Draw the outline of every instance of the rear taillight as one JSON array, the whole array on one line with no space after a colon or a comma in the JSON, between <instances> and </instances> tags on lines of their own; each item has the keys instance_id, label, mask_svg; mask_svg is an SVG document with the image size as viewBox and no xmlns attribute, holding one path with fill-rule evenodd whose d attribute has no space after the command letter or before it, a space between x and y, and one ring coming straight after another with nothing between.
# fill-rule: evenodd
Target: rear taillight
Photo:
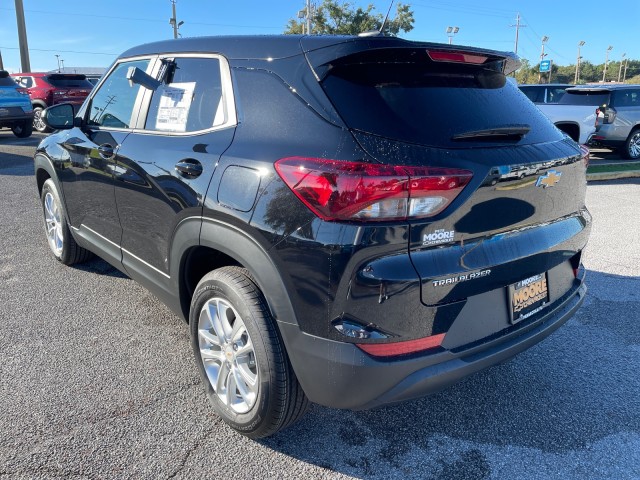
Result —
<instances>
[{"instance_id":1,"label":"rear taillight","mask_svg":"<svg viewBox=\"0 0 640 480\"><path fill-rule=\"evenodd\" d=\"M328 221L381 221L414 219L434 216L443 211L459 194L474 176L471 171L451 168L399 166L299 157L290 157L276 161L275 167L279 175L300 200L319 217Z\"/></svg>"},{"instance_id":2,"label":"rear taillight","mask_svg":"<svg viewBox=\"0 0 640 480\"><path fill-rule=\"evenodd\" d=\"M590 149L585 145L580 145L581 155L583 161L586 167L587 166L588 167L590 160Z\"/></svg>"},{"instance_id":3,"label":"rear taillight","mask_svg":"<svg viewBox=\"0 0 640 480\"><path fill-rule=\"evenodd\" d=\"M489 58L486 56L461 52L449 51L427 50L427 53L431 60L442 62L464 63L473 64L482 64Z\"/></svg>"},{"instance_id":4,"label":"rear taillight","mask_svg":"<svg viewBox=\"0 0 640 480\"><path fill-rule=\"evenodd\" d=\"M604 114L603 123L608 124L610 124L614 122L617 113L615 109L611 107L607 107L604 111Z\"/></svg>"}]
</instances>

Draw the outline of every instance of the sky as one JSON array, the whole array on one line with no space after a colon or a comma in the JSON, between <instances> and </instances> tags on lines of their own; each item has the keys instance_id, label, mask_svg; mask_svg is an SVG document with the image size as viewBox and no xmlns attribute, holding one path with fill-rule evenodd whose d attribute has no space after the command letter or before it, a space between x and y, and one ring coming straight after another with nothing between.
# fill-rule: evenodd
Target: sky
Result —
<instances>
[{"instance_id":1,"label":"sky","mask_svg":"<svg viewBox=\"0 0 640 480\"><path fill-rule=\"evenodd\" d=\"M640 34L634 21L640 17L640 0L618 0L606 3L601 0L582 0L578 2L564 2L560 0L420 0L403 2L410 5L414 13L414 29L399 36L412 40L447 43L446 26L458 26L460 31L453 37L453 43L500 50L515 51L516 15L520 14L523 27L519 29L518 54L534 63L539 61L542 36L549 36L545 49L548 59L559 65L575 64L578 42L586 41L580 52L584 60L597 64L604 63L607 48L612 45L609 60L619 60L624 52L629 59L640 59ZM55 2L48 0L23 0L32 71L46 71L58 68L58 57L65 67L108 67L120 53L137 44L172 38L173 31L169 21L172 9L170 0L67 0ZM177 19L184 22L179 33L185 37L213 35L263 34L282 34L289 19L297 17L297 12L304 7L305 0L176 0ZM14 0L0 1L0 49L5 69L15 73L21 71ZM373 3L379 13L386 13L390 0L350 0L351 5L364 6Z\"/></svg>"}]
</instances>

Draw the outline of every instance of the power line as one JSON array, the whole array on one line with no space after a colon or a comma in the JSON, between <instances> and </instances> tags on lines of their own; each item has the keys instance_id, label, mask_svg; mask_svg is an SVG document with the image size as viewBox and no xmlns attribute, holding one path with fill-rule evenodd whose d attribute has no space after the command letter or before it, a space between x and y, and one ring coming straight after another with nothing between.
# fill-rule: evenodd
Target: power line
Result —
<instances>
[{"instance_id":1,"label":"power line","mask_svg":"<svg viewBox=\"0 0 640 480\"><path fill-rule=\"evenodd\" d=\"M70 53L85 54L106 55L113 56L117 56L121 53L94 52L84 51L62 50L56 49L45 49L31 48L30 46L29 51L53 52ZM12 47L0 46L0 49L11 50L19 50L19 47Z\"/></svg>"},{"instance_id":2,"label":"power line","mask_svg":"<svg viewBox=\"0 0 640 480\"><path fill-rule=\"evenodd\" d=\"M547 49L558 57L565 60L566 61L572 62L573 60L566 57L547 45ZM534 27L530 26L531 30L537 38L539 42L543 38L532 28ZM531 25L529 21L529 25Z\"/></svg>"},{"instance_id":3,"label":"power line","mask_svg":"<svg viewBox=\"0 0 640 480\"><path fill-rule=\"evenodd\" d=\"M511 10L496 9L475 5L466 5L458 3L452 6L450 2L443 2L431 1L427 4L416 2L411 2L412 7L417 6L434 9L470 13L476 13L480 15L503 17L510 17Z\"/></svg>"},{"instance_id":4,"label":"power line","mask_svg":"<svg viewBox=\"0 0 640 480\"><path fill-rule=\"evenodd\" d=\"M73 16L91 18L110 19L154 23L160 23L165 24L165 20L145 18L127 17L119 16L97 15L68 12L59 12L36 10L29 10L24 11L30 13L35 13L48 15ZM281 27L277 26L253 25L222 24L218 23L197 22L188 20L184 20L191 25L196 25L222 27L243 28L251 28L274 29L281 30ZM13 11L13 9L5 7L0 7L0 10L4 10Z\"/></svg>"}]
</instances>

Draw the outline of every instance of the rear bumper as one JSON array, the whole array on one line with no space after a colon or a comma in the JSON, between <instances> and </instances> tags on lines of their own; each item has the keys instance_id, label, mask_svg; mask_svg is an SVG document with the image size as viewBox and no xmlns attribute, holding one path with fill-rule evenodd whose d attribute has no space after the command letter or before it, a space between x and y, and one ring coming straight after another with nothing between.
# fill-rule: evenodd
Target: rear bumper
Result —
<instances>
[{"instance_id":1,"label":"rear bumper","mask_svg":"<svg viewBox=\"0 0 640 480\"><path fill-rule=\"evenodd\" d=\"M24 113L5 116L0 116L0 126L12 126L16 124L24 122L24 121L31 122L33 121L33 112L27 112L29 113Z\"/></svg>"},{"instance_id":2,"label":"rear bumper","mask_svg":"<svg viewBox=\"0 0 640 480\"><path fill-rule=\"evenodd\" d=\"M576 285L562 300L549 307L545 314L504 334L468 348L449 350L392 360L381 360L370 357L353 344L338 342L305 334L297 326L281 323L280 327L293 367L304 390L311 401L330 407L358 410L379 407L425 396L438 391L474 373L503 362L541 341L567 321L581 305L586 293L586 285L580 280L576 280Z\"/></svg>"},{"instance_id":3,"label":"rear bumper","mask_svg":"<svg viewBox=\"0 0 640 480\"><path fill-rule=\"evenodd\" d=\"M598 125L596 131L593 135L591 141L604 146L619 147L625 144L631 130L631 126L621 126L614 123L612 124L604 124Z\"/></svg>"}]
</instances>

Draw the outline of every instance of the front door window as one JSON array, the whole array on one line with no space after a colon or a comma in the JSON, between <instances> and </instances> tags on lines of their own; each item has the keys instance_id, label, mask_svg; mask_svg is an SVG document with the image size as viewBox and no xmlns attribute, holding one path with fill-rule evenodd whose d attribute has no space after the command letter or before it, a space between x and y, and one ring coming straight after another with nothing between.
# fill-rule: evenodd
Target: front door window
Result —
<instances>
[{"instance_id":1,"label":"front door window","mask_svg":"<svg viewBox=\"0 0 640 480\"><path fill-rule=\"evenodd\" d=\"M134 66L145 72L149 64L148 59L121 63L113 70L91 100L90 109L88 113L87 122L88 126L93 126L128 129L132 123L132 117L136 100L141 87L136 84L131 84L126 77L128 69Z\"/></svg>"}]
</instances>

